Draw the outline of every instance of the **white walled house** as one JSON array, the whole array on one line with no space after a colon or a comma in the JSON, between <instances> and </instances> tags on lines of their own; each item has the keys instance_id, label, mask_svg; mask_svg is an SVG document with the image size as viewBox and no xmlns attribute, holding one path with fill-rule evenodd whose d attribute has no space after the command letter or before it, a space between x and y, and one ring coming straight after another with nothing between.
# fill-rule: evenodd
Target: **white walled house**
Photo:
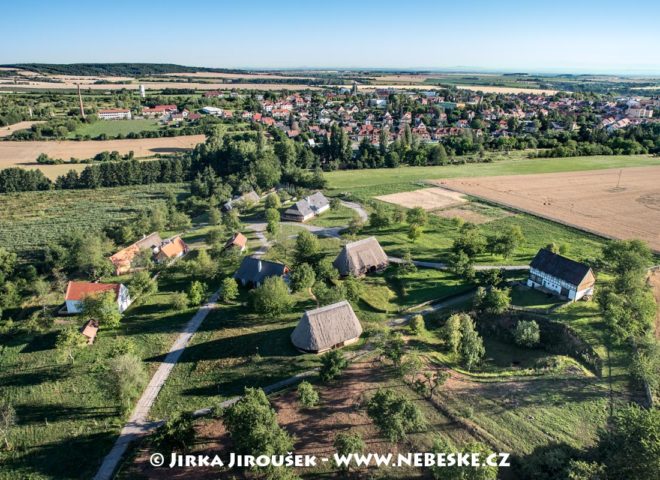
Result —
<instances>
[{"instance_id":1,"label":"white walled house","mask_svg":"<svg viewBox=\"0 0 660 480\"><path fill-rule=\"evenodd\" d=\"M132 117L131 111L128 109L106 109L98 111L97 115L99 119L108 120L130 120Z\"/></svg>"},{"instance_id":2,"label":"white walled house","mask_svg":"<svg viewBox=\"0 0 660 480\"><path fill-rule=\"evenodd\" d=\"M70 281L68 284L65 297L66 311L69 314L77 314L82 312L82 303L84 298L89 295L93 295L109 291L114 293L117 304L118 311L122 313L129 307L132 301L127 288L123 284L113 283L108 284L102 283L82 282Z\"/></svg>"},{"instance_id":3,"label":"white walled house","mask_svg":"<svg viewBox=\"0 0 660 480\"><path fill-rule=\"evenodd\" d=\"M577 262L545 249L540 249L530 265L529 277L527 281L527 286L544 290L576 302L583 297L593 295L595 281L595 277L591 268L584 264Z\"/></svg>"},{"instance_id":4,"label":"white walled house","mask_svg":"<svg viewBox=\"0 0 660 480\"><path fill-rule=\"evenodd\" d=\"M330 204L327 198L320 192L317 192L301 200L300 200L286 210L282 216L283 220L295 221L300 222L304 222L330 209Z\"/></svg>"}]
</instances>

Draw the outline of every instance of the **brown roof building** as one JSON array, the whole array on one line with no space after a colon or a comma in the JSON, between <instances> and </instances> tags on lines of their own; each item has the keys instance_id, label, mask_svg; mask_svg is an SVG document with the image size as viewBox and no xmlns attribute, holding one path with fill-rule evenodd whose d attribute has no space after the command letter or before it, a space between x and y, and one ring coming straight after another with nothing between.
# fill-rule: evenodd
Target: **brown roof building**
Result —
<instances>
[{"instance_id":1,"label":"brown roof building","mask_svg":"<svg viewBox=\"0 0 660 480\"><path fill-rule=\"evenodd\" d=\"M357 342L362 332L362 327L349 302L342 301L337 303L304 312L305 313L291 335L292 342L296 348L304 352L313 353L322 353L332 349L339 348Z\"/></svg>"},{"instance_id":2,"label":"brown roof building","mask_svg":"<svg viewBox=\"0 0 660 480\"><path fill-rule=\"evenodd\" d=\"M333 263L333 266L339 271L340 275L345 276L349 275L358 276L381 270L387 267L389 263L388 258L379 243L375 237L370 237L345 245Z\"/></svg>"}]
</instances>

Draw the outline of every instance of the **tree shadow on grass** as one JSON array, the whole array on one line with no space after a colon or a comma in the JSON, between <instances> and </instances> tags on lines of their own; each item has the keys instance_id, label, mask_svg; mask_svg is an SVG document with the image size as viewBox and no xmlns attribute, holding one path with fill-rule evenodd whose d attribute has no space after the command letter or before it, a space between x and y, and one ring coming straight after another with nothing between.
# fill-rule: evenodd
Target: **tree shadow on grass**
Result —
<instances>
[{"instance_id":1,"label":"tree shadow on grass","mask_svg":"<svg viewBox=\"0 0 660 480\"><path fill-rule=\"evenodd\" d=\"M63 366L56 366L52 367L42 367L24 370L11 374L0 376L0 387L21 387L37 385L46 382L54 382L66 376L68 370Z\"/></svg>"},{"instance_id":2,"label":"tree shadow on grass","mask_svg":"<svg viewBox=\"0 0 660 480\"><path fill-rule=\"evenodd\" d=\"M32 353L42 351L50 350L55 348L56 343L59 332L57 331L53 331L51 332L37 336L30 341L21 351L20 353Z\"/></svg>"},{"instance_id":3,"label":"tree shadow on grass","mask_svg":"<svg viewBox=\"0 0 660 480\"><path fill-rule=\"evenodd\" d=\"M27 425L47 422L51 423L70 420L103 420L109 418L116 417L119 412L117 408L113 407L80 407L55 404L47 405L38 405L20 404L15 406L17 416L19 425Z\"/></svg>"},{"instance_id":4,"label":"tree shadow on grass","mask_svg":"<svg viewBox=\"0 0 660 480\"><path fill-rule=\"evenodd\" d=\"M265 357L294 357L300 355L290 342L290 337L293 327L284 327L277 329L273 329L232 337L222 338L189 346L184 351L179 360L181 363L201 361L209 361L241 357L257 353ZM163 362L167 355L163 354L146 359L147 362Z\"/></svg>"},{"instance_id":5,"label":"tree shadow on grass","mask_svg":"<svg viewBox=\"0 0 660 480\"><path fill-rule=\"evenodd\" d=\"M63 441L49 443L26 449L19 454L7 460L2 467L2 473L8 473L7 478L27 478L38 477L55 478L61 480L92 478L95 472L100 465L103 456L111 449L116 437L116 433L108 431L86 435L81 435L61 440Z\"/></svg>"}]
</instances>

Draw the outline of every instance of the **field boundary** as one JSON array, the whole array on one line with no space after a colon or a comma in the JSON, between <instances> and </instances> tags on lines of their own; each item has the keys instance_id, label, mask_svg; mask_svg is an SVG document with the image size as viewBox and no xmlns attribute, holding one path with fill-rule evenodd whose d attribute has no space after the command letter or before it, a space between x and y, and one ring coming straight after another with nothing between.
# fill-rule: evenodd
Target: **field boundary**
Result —
<instances>
[{"instance_id":1,"label":"field boundary","mask_svg":"<svg viewBox=\"0 0 660 480\"><path fill-rule=\"evenodd\" d=\"M470 193L465 192L458 188L445 185L445 188L478 199L479 202L499 207L503 207L514 212L522 213L546 220L548 220L576 230L590 234L606 240L617 240L616 237L592 230L592 229L584 227L562 220L550 215L541 214L521 207L515 206L507 202L492 200ZM652 249L655 254L660 254L660 250Z\"/></svg>"}]
</instances>

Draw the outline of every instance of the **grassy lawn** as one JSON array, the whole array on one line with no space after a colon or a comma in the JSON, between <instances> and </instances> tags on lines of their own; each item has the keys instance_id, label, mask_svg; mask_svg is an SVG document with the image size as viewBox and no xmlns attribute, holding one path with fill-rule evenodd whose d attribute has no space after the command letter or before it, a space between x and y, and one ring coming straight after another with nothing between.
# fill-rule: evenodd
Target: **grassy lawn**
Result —
<instances>
[{"instance_id":1,"label":"grassy lawn","mask_svg":"<svg viewBox=\"0 0 660 480\"><path fill-rule=\"evenodd\" d=\"M556 296L523 286L515 286L511 292L512 305L543 310L547 309L562 303L564 302Z\"/></svg>"},{"instance_id":2,"label":"grassy lawn","mask_svg":"<svg viewBox=\"0 0 660 480\"><path fill-rule=\"evenodd\" d=\"M0 195L0 244L19 252L25 252L37 250L52 242L60 240L74 229L100 230L109 225L134 216L140 211L165 202L165 193L171 191L181 196L186 192L184 184L156 184L140 186L109 188L94 190L58 190L38 192L28 192Z\"/></svg>"},{"instance_id":3,"label":"grassy lawn","mask_svg":"<svg viewBox=\"0 0 660 480\"><path fill-rule=\"evenodd\" d=\"M376 311L388 313L396 313L400 311L428 301L440 299L468 291L472 286L464 283L458 278L449 272L431 269L419 268L415 271L404 274L397 278L395 267L391 267L383 273L366 276L362 280L363 290L360 301L366 306Z\"/></svg>"},{"instance_id":4,"label":"grassy lawn","mask_svg":"<svg viewBox=\"0 0 660 480\"><path fill-rule=\"evenodd\" d=\"M160 124L157 120L147 119L132 119L130 120L99 120L90 124L85 124L69 134L67 138L73 139L79 136L90 136L92 139L104 134L110 139L119 135L126 135L130 133L137 133L145 131L155 131L160 129Z\"/></svg>"},{"instance_id":5,"label":"grassy lawn","mask_svg":"<svg viewBox=\"0 0 660 480\"><path fill-rule=\"evenodd\" d=\"M525 214L503 215L499 218L478 226L485 235L494 234L509 226L520 226L525 237L525 241L509 259L488 254L479 255L476 259L476 263L498 265L510 264L519 265L528 264L540 248L544 247L551 242L566 243L569 247L568 257L578 260L588 260L598 256L605 240L593 235L549 221ZM407 224L394 224L388 227L380 228L365 227L359 234L365 236L375 235L387 254L401 257L408 250L415 260L438 262L447 262L453 240L459 235L459 229L452 220L429 215L429 223L425 226L423 235L414 243L407 237L408 229ZM499 208L494 206L490 210Z\"/></svg>"},{"instance_id":6,"label":"grassy lawn","mask_svg":"<svg viewBox=\"0 0 660 480\"><path fill-rule=\"evenodd\" d=\"M607 379L609 387L615 392L621 395L630 395L633 390L630 382L629 369L631 358L630 352L626 345L608 345L606 334L607 329L596 302L575 302L559 309L553 313L552 318L568 325L576 332L581 339L592 345L598 354L604 360L603 377Z\"/></svg>"},{"instance_id":7,"label":"grassy lawn","mask_svg":"<svg viewBox=\"0 0 660 480\"><path fill-rule=\"evenodd\" d=\"M489 163L422 167L402 167L394 169L382 169L338 171L331 172L324 174L328 180L330 194L349 193L359 199L363 200L374 196L402 191L418 189L420 182L431 179L465 177L543 173L626 167L660 165L660 159L645 155L619 156L607 156L527 159L525 152L513 152L503 159Z\"/></svg>"},{"instance_id":8,"label":"grassy lawn","mask_svg":"<svg viewBox=\"0 0 660 480\"><path fill-rule=\"evenodd\" d=\"M295 294L296 304L291 312L279 318L264 318L251 312L243 305L224 305L210 314L185 351L159 395L151 414L153 418L163 418L178 410L191 410L210 406L219 401L241 394L245 386L265 386L317 365L316 355L302 355L291 345L290 334L305 310L316 306L307 294ZM243 292L241 301L247 300L247 292Z\"/></svg>"},{"instance_id":9,"label":"grassy lawn","mask_svg":"<svg viewBox=\"0 0 660 480\"><path fill-rule=\"evenodd\" d=\"M462 422L477 429L497 450L511 452L519 456L530 454L534 449L551 443L562 442L578 447L592 445L599 428L605 425L609 406L609 378L592 375L571 358L552 354L540 349L521 348L488 336L483 339L486 352L483 364L471 372L464 371L453 354L446 352L439 334L439 322L427 321L428 332L409 339L409 347L456 369L451 379L437 392L438 401L445 410L461 418ZM614 400L618 401L626 399L627 391L617 391Z\"/></svg>"},{"instance_id":10,"label":"grassy lawn","mask_svg":"<svg viewBox=\"0 0 660 480\"><path fill-rule=\"evenodd\" d=\"M24 336L6 337L0 338L0 395L8 400L16 409L18 422L10 437L14 450L0 453L0 479L31 478L91 478L102 458L110 449L123 422L117 401L110 395L104 383L107 363L127 341L131 342L137 355L145 361L150 373L154 372L161 358L166 354L180 329L194 315L195 307L176 312L170 306L173 292L184 290L190 281L189 277L169 269L159 278L159 292L149 297L137 300L124 315L121 325L117 329L101 330L94 345L85 347L72 365L58 360L55 345L58 332L66 324L80 325L81 320L75 317L64 317L48 332Z\"/></svg>"},{"instance_id":11,"label":"grassy lawn","mask_svg":"<svg viewBox=\"0 0 660 480\"><path fill-rule=\"evenodd\" d=\"M353 217L354 213L353 210L342 205L327 211L307 222L309 224L324 227L332 227L347 226Z\"/></svg>"}]
</instances>

